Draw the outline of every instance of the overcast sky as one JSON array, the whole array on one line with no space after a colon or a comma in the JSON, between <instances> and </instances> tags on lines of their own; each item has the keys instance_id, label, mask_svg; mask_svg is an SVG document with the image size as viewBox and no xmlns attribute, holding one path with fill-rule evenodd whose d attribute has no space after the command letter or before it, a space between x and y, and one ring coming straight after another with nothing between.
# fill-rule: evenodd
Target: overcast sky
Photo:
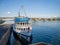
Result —
<instances>
[{"instance_id":1,"label":"overcast sky","mask_svg":"<svg viewBox=\"0 0 60 45\"><path fill-rule=\"evenodd\" d=\"M2 17L6 16L5 17L7 16L8 17L12 16L10 17L14 16L17 16L20 8L22 4L24 6L25 10L27 16L32 17L60 17L60 0L0 0L0 18L2 15ZM24 9L22 7L20 11L22 16L23 14L25 17Z\"/></svg>"}]
</instances>

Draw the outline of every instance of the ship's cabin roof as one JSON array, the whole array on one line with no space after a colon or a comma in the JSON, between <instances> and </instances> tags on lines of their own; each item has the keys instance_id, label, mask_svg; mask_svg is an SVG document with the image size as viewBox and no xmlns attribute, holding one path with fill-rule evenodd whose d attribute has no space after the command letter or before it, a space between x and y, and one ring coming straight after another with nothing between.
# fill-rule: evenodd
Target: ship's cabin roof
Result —
<instances>
[{"instance_id":1,"label":"ship's cabin roof","mask_svg":"<svg viewBox=\"0 0 60 45\"><path fill-rule=\"evenodd\" d=\"M15 20L13 21L18 22L29 22L30 18L26 17L15 17Z\"/></svg>"}]
</instances>

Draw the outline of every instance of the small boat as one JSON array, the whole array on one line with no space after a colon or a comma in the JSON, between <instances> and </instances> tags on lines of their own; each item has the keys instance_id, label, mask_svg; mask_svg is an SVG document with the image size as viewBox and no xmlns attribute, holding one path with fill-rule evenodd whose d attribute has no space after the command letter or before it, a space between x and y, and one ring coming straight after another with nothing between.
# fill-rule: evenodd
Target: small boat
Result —
<instances>
[{"instance_id":1,"label":"small boat","mask_svg":"<svg viewBox=\"0 0 60 45\"><path fill-rule=\"evenodd\" d=\"M20 16L20 12L18 17L15 17L14 21L13 30L13 34L15 39L25 41L23 42L28 42L28 44L31 40L32 36L31 32L32 28L30 24L30 18L28 17Z\"/></svg>"}]
</instances>

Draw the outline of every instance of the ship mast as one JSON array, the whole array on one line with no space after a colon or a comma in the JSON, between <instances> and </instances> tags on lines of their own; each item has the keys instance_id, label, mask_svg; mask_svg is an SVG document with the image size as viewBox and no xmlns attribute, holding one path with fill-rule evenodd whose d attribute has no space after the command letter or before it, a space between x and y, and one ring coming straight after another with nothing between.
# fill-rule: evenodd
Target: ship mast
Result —
<instances>
[{"instance_id":1,"label":"ship mast","mask_svg":"<svg viewBox=\"0 0 60 45\"><path fill-rule=\"evenodd\" d=\"M20 17L20 10L18 13L18 17Z\"/></svg>"},{"instance_id":2,"label":"ship mast","mask_svg":"<svg viewBox=\"0 0 60 45\"><path fill-rule=\"evenodd\" d=\"M27 17L26 14L24 6L22 5L20 9L19 8L18 17L22 16L20 15L20 11L22 8L24 12L26 17Z\"/></svg>"}]
</instances>

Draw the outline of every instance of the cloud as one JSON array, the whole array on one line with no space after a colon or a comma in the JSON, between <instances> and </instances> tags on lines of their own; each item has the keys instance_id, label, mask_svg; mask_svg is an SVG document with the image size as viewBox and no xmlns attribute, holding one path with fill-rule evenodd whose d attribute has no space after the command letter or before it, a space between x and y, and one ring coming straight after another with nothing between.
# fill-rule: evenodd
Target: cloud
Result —
<instances>
[{"instance_id":1,"label":"cloud","mask_svg":"<svg viewBox=\"0 0 60 45\"><path fill-rule=\"evenodd\" d=\"M12 12L7 12L9 14Z\"/></svg>"}]
</instances>

